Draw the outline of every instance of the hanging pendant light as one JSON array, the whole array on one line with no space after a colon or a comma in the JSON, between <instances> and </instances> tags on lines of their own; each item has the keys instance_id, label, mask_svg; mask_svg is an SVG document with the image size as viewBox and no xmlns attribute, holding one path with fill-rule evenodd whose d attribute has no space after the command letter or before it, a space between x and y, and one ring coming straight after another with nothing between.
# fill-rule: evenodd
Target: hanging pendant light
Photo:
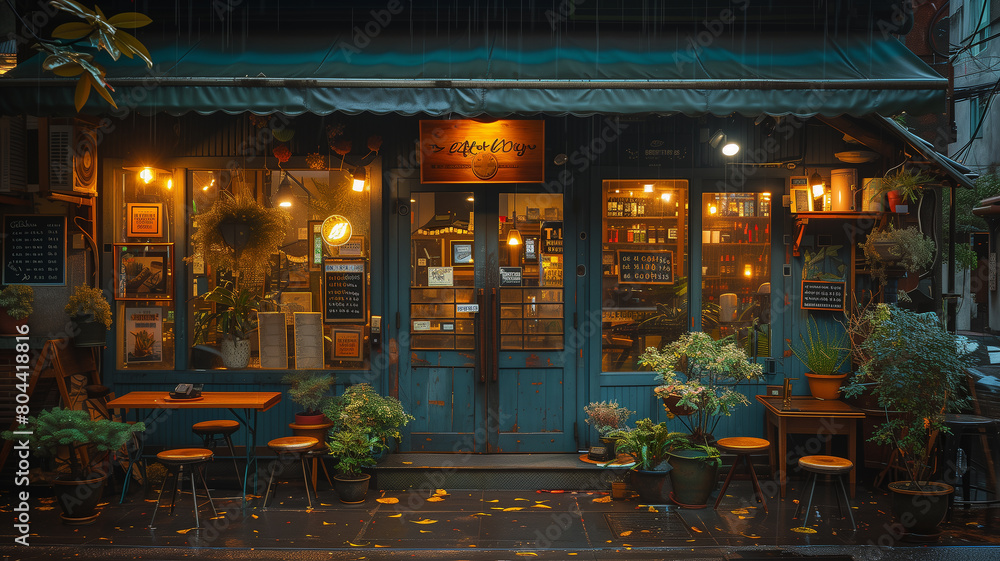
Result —
<instances>
[{"instance_id":1,"label":"hanging pendant light","mask_svg":"<svg viewBox=\"0 0 1000 561\"><path fill-rule=\"evenodd\" d=\"M367 178L367 169L363 166L359 166L352 175L352 189L356 192L363 192Z\"/></svg>"},{"instance_id":2,"label":"hanging pendant light","mask_svg":"<svg viewBox=\"0 0 1000 561\"><path fill-rule=\"evenodd\" d=\"M280 207L287 208L291 207L293 202L294 196L291 186L291 183L286 172L283 172L283 177L274 196L274 199Z\"/></svg>"},{"instance_id":3,"label":"hanging pendant light","mask_svg":"<svg viewBox=\"0 0 1000 561\"><path fill-rule=\"evenodd\" d=\"M517 228L516 221L516 211L513 217L513 225L512 229L508 232L507 241L508 246L518 246L523 243L522 236Z\"/></svg>"}]
</instances>

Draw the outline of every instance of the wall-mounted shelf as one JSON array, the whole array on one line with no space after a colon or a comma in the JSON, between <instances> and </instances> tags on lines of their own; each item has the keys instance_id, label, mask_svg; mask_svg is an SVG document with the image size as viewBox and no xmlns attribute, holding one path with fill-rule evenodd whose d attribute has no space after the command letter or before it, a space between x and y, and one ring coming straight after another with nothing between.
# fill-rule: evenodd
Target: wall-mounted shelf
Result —
<instances>
[{"instance_id":1,"label":"wall-mounted shelf","mask_svg":"<svg viewBox=\"0 0 1000 561\"><path fill-rule=\"evenodd\" d=\"M792 254L797 257L801 256L800 247L806 228L812 221L824 222L838 220L842 221L864 219L871 220L871 224L866 228L859 227L859 230L869 231L876 226L882 228L892 213L876 211L850 211L834 212L818 211L820 212L796 213L792 214L797 232L793 243Z\"/></svg>"}]
</instances>

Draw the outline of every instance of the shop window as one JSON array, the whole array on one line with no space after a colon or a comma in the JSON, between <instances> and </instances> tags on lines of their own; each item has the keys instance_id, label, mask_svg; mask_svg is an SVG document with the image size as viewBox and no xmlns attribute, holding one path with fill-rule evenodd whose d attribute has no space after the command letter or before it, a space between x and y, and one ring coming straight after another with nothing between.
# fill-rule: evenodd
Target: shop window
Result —
<instances>
[{"instance_id":1,"label":"shop window","mask_svg":"<svg viewBox=\"0 0 1000 561\"><path fill-rule=\"evenodd\" d=\"M639 369L638 358L648 347L660 347L674 340L689 329L688 300L687 234L688 183L683 180L606 180L603 184L602 305L602 371L634 371Z\"/></svg>"},{"instance_id":2,"label":"shop window","mask_svg":"<svg viewBox=\"0 0 1000 561\"><path fill-rule=\"evenodd\" d=\"M119 369L152 370L170 370L174 368L175 346L175 319L174 280L178 277L173 269L176 234L173 227L179 189L174 188L176 181L171 171L151 168L130 167L119 169L114 178L117 203L112 211L117 228L113 233L112 293L114 297L114 330L118 349L116 363Z\"/></svg>"},{"instance_id":3,"label":"shop window","mask_svg":"<svg viewBox=\"0 0 1000 561\"><path fill-rule=\"evenodd\" d=\"M739 344L750 356L761 357L770 356L770 286L771 198L769 193L705 193L702 197L703 226L702 237L702 328L716 339L734 334Z\"/></svg>"},{"instance_id":4,"label":"shop window","mask_svg":"<svg viewBox=\"0 0 1000 561\"><path fill-rule=\"evenodd\" d=\"M219 349L226 338L222 321L227 306L206 296L218 287L233 288L237 295L245 289L258 306L251 326L248 368L279 369L367 369L370 308L370 178L358 192L353 185L354 177L345 170L253 172L230 180L227 172L214 170L190 171L188 195L189 234L196 233L202 218L223 198L242 194L254 198L261 207L287 213L289 221L276 250L265 254L242 255L234 251L238 264L235 268L220 266L198 254L188 241L187 251L192 297L188 306L189 365L195 369L225 368Z\"/></svg>"}]
</instances>

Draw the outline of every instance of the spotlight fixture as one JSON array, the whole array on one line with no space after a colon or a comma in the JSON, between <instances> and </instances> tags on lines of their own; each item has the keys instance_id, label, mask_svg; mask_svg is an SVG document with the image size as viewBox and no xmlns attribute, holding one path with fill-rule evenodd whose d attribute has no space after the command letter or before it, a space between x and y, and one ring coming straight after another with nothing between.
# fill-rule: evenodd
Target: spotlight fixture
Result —
<instances>
[{"instance_id":1,"label":"spotlight fixture","mask_svg":"<svg viewBox=\"0 0 1000 561\"><path fill-rule=\"evenodd\" d=\"M149 184L153 180L155 176L152 168L144 167L139 173L139 177L145 184Z\"/></svg>"},{"instance_id":2,"label":"spotlight fixture","mask_svg":"<svg viewBox=\"0 0 1000 561\"><path fill-rule=\"evenodd\" d=\"M721 143L725 140L726 136L722 129L718 129L710 138L708 142L711 148L717 149Z\"/></svg>"},{"instance_id":3,"label":"spotlight fixture","mask_svg":"<svg viewBox=\"0 0 1000 561\"><path fill-rule=\"evenodd\" d=\"M721 151L726 156L733 156L737 154L740 150L740 146L734 142L727 142L723 147Z\"/></svg>"},{"instance_id":4,"label":"spotlight fixture","mask_svg":"<svg viewBox=\"0 0 1000 561\"><path fill-rule=\"evenodd\" d=\"M810 177L809 183L812 188L812 193L814 198L819 197L823 195L825 191L825 188L822 177L815 170Z\"/></svg>"},{"instance_id":5,"label":"spotlight fixture","mask_svg":"<svg viewBox=\"0 0 1000 561\"><path fill-rule=\"evenodd\" d=\"M294 196L289 178L287 172L283 172L283 177L274 196L274 199L280 207L287 208L291 207L293 202Z\"/></svg>"},{"instance_id":6,"label":"spotlight fixture","mask_svg":"<svg viewBox=\"0 0 1000 561\"><path fill-rule=\"evenodd\" d=\"M352 175L353 176L352 185L353 191L359 192L363 192L367 178L367 169L363 166L359 166Z\"/></svg>"},{"instance_id":7,"label":"spotlight fixture","mask_svg":"<svg viewBox=\"0 0 1000 561\"><path fill-rule=\"evenodd\" d=\"M512 229L508 232L507 239L507 244L510 246L520 246L523 242L522 237L516 225L516 221L517 219L516 214L514 214L512 224Z\"/></svg>"}]
</instances>

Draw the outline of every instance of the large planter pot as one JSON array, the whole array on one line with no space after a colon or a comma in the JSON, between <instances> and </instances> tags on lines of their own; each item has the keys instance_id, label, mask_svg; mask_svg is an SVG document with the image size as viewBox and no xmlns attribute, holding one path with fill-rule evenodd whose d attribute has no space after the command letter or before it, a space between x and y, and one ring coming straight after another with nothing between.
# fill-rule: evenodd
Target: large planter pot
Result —
<instances>
[{"instance_id":1,"label":"large planter pot","mask_svg":"<svg viewBox=\"0 0 1000 561\"><path fill-rule=\"evenodd\" d=\"M370 479L370 474L364 474L357 476L350 476L339 474L334 476L334 487L341 502L348 504L359 504L365 501Z\"/></svg>"},{"instance_id":2,"label":"large planter pot","mask_svg":"<svg viewBox=\"0 0 1000 561\"><path fill-rule=\"evenodd\" d=\"M294 436L315 437L319 442L316 446L311 449L315 450L327 449L327 438L328 432L334 423L329 421L309 424L299 422L299 415L297 414L295 423L290 423L289 426L292 430ZM326 420L325 416L321 414L318 416L320 420ZM302 415L307 419L314 416L308 416Z\"/></svg>"},{"instance_id":3,"label":"large planter pot","mask_svg":"<svg viewBox=\"0 0 1000 561\"><path fill-rule=\"evenodd\" d=\"M831 375L823 375L810 372L806 372L805 375L807 377L810 391L813 397L822 400L835 400L839 398L841 391L841 386L848 375L848 373L835 374Z\"/></svg>"},{"instance_id":4,"label":"large planter pot","mask_svg":"<svg viewBox=\"0 0 1000 561\"><path fill-rule=\"evenodd\" d=\"M638 494L641 500L647 503L658 504L664 504L668 502L671 494L671 486L667 475L668 471L664 470L631 470L631 484L633 488Z\"/></svg>"},{"instance_id":5,"label":"large planter pot","mask_svg":"<svg viewBox=\"0 0 1000 561\"><path fill-rule=\"evenodd\" d=\"M909 481L900 481L888 484L891 495L891 511L895 521L903 526L904 538L918 539L935 539L939 532L938 526L947 516L949 497L955 490L951 485L938 482L920 482L919 489Z\"/></svg>"},{"instance_id":6,"label":"large planter pot","mask_svg":"<svg viewBox=\"0 0 1000 561\"><path fill-rule=\"evenodd\" d=\"M670 413L676 416L688 416L694 413L697 410L684 406L678 406L677 404L682 397L678 395L671 395L662 398L664 405Z\"/></svg>"},{"instance_id":7,"label":"large planter pot","mask_svg":"<svg viewBox=\"0 0 1000 561\"><path fill-rule=\"evenodd\" d=\"M95 472L90 478L82 480L57 478L54 482L54 493L62 510L61 517L64 523L72 525L85 525L95 522L99 514L97 507L102 497L107 475Z\"/></svg>"},{"instance_id":8,"label":"large planter pot","mask_svg":"<svg viewBox=\"0 0 1000 561\"><path fill-rule=\"evenodd\" d=\"M223 363L226 368L235 369L246 368L249 363L250 355L250 341L246 339L237 339L227 338L222 341L221 346L221 351Z\"/></svg>"},{"instance_id":9,"label":"large planter pot","mask_svg":"<svg viewBox=\"0 0 1000 561\"><path fill-rule=\"evenodd\" d=\"M19 319L15 319L8 314L6 308L0 307L0 335L8 336L23 335L22 330L18 330L19 326L27 325L27 318Z\"/></svg>"},{"instance_id":10,"label":"large planter pot","mask_svg":"<svg viewBox=\"0 0 1000 561\"><path fill-rule=\"evenodd\" d=\"M703 453L696 450L680 450L668 454L668 461L672 468L669 473L672 488L671 499L680 506L684 508L703 508L707 505L709 497L718 484L718 476L719 466L717 462L706 461Z\"/></svg>"},{"instance_id":11,"label":"large planter pot","mask_svg":"<svg viewBox=\"0 0 1000 561\"><path fill-rule=\"evenodd\" d=\"M79 347L91 347L106 346L106 341L107 329L104 324L95 320L92 314L76 316L72 318L77 328L77 332L73 339L74 346Z\"/></svg>"},{"instance_id":12,"label":"large planter pot","mask_svg":"<svg viewBox=\"0 0 1000 561\"><path fill-rule=\"evenodd\" d=\"M314 414L308 414L305 412L295 413L295 424L302 425L318 425L328 423L332 424L328 418L322 412Z\"/></svg>"}]
</instances>

